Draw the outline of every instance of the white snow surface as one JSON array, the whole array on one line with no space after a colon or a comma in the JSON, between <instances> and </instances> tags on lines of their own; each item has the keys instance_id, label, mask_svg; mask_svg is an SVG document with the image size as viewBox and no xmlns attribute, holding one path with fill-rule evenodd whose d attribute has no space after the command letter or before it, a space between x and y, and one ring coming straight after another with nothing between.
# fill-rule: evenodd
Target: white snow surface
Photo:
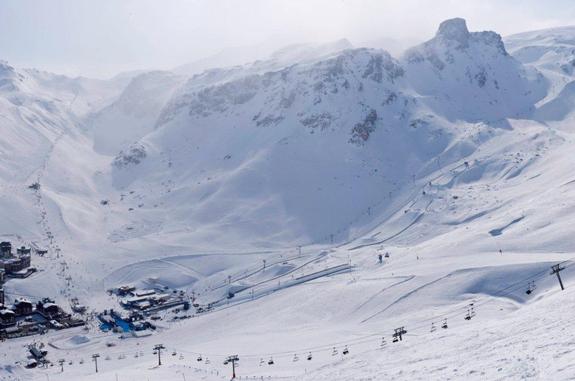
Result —
<instances>
[{"instance_id":1,"label":"white snow surface","mask_svg":"<svg viewBox=\"0 0 575 381\"><path fill-rule=\"evenodd\" d=\"M196 293L201 303L219 300L215 311L177 322L163 321L151 337L127 338L101 332L92 321L88 331L78 328L0 343L0 380L177 380L229 380L231 367L222 363L227 355L239 354L241 379L290 380L566 380L575 378L572 310L575 306L575 243L572 231L575 224L574 123L575 97L575 28L550 29L502 38L494 32L469 32L463 19L442 22L435 37L395 58L382 50L353 48L344 40L321 46L291 46L274 53L268 60L198 72L191 65L172 72L145 72L104 81L66 77L0 64L0 238L49 250L47 256L31 258L40 271L27 279L9 281L4 285L9 299L53 297L65 307L73 296L92 310L118 308L116 299L105 294L108 288L129 283L145 288L160 285ZM27 343L45 342L51 360L66 359L65 369L24 369ZM549 267L561 262L566 290L561 291ZM165 344L164 365L157 368L152 346ZM393 329L404 326L407 332L402 341L392 344ZM90 355L100 353L100 372L95 374ZM464 320L469 303L474 303L475 317ZM530 280L538 286L530 296L525 293ZM380 265L378 254L391 253ZM447 317L449 329L439 327Z\"/></svg>"}]
</instances>

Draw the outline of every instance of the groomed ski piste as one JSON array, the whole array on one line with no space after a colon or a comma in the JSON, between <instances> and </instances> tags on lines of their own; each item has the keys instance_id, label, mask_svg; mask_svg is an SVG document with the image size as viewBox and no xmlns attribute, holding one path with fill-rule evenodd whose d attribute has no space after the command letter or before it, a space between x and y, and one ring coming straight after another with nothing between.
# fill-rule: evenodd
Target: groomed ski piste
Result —
<instances>
[{"instance_id":1,"label":"groomed ski piste","mask_svg":"<svg viewBox=\"0 0 575 381\"><path fill-rule=\"evenodd\" d=\"M443 22L435 38L395 58L380 50L354 49L341 42L285 62L279 56L238 67L209 70L191 78L181 73L154 72L109 81L75 80L3 65L0 99L2 142L0 201L2 238L29 246L48 247L48 255L32 259L39 272L26 279L10 279L4 285L8 299L53 297L64 307L75 297L89 308L88 325L0 342L0 380L230 380L233 369L227 358L237 354L236 375L240 380L566 380L575 378L572 311L575 306L575 172L572 83L574 70L575 28L531 32L502 39L493 32L470 33L462 19ZM156 329L149 337L102 331L94 315L106 309L120 309L117 298L106 290L128 284L143 288L159 286L193 295L196 304L211 307L205 312L187 311L193 317L174 320L172 311L162 312ZM29 344L43 343L52 366L25 369ZM564 291L551 269L558 264ZM153 347L162 343L161 366Z\"/></svg>"}]
</instances>

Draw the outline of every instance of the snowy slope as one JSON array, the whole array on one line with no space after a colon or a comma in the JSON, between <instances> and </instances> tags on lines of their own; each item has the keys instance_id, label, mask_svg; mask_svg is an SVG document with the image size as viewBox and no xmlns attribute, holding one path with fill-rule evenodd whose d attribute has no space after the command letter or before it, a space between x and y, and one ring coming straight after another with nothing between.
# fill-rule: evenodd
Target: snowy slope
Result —
<instances>
[{"instance_id":1,"label":"snowy slope","mask_svg":"<svg viewBox=\"0 0 575 381\"><path fill-rule=\"evenodd\" d=\"M111 104L90 116L87 125L93 135L94 149L98 152L110 155L115 155L124 147L129 145L152 131L159 113L164 104L171 96L173 91L182 84L184 79L168 72L147 72L134 77L115 101Z\"/></svg>"},{"instance_id":2,"label":"snowy slope","mask_svg":"<svg viewBox=\"0 0 575 381\"><path fill-rule=\"evenodd\" d=\"M544 73L550 88L547 95L542 101L537 113L536 118L545 122L562 121L566 119L572 120L572 111L575 104L574 92L575 60L575 27L565 27L546 30L523 33L506 38L506 42L512 54L519 60L528 66L537 68L540 72Z\"/></svg>"},{"instance_id":3,"label":"snowy slope","mask_svg":"<svg viewBox=\"0 0 575 381\"><path fill-rule=\"evenodd\" d=\"M256 246L344 242L364 233L355 230L382 220L397 210L396 195L402 204L418 186L417 182L437 169L436 160L441 157L443 166L460 160L474 151L489 136L476 138L463 131L454 121L477 122L480 114L484 123L494 123L502 119L532 112L534 105L544 94L539 74L528 71L506 53L500 38L492 33L470 34L461 19L443 23L435 39L409 52L400 62L383 51L365 49L349 50L322 61L294 65L278 71L254 74L248 66L246 76L211 85L209 72L189 80L168 103L159 117L156 130L119 156L113 171L114 183L121 189L147 189L141 196L158 207L167 208L173 218L163 230L180 230L187 225L198 226L188 231L186 238L194 242L217 240L222 244L253 238Z\"/></svg>"},{"instance_id":4,"label":"snowy slope","mask_svg":"<svg viewBox=\"0 0 575 381\"><path fill-rule=\"evenodd\" d=\"M470 32L461 18L443 22L434 38L397 58L377 49L337 49L311 57L294 48L278 53L277 58L230 68L210 70L186 79L168 72L142 73L128 82L83 85L78 109L69 105L75 93L68 80L2 66L0 108L2 134L1 187L4 231L24 243L36 242L51 249L47 259L33 258L44 271L26 280L7 283L8 296L25 295L36 299L44 291L64 303L73 295L96 309L116 308L116 301L105 294L106 288L125 283L177 287L196 294L201 303L214 303L215 311L186 321L165 321L153 337L121 340L96 329L52 332L40 340L51 345L52 359L65 358L72 362L61 375L57 369L27 371L15 365L29 339L1 343L0 377L22 379L143 379L229 379L224 356L239 353L241 377L302 380L433 379L572 379L572 343L556 332L548 336L548 327L572 331L567 315L574 276L572 262L563 273L567 291L561 293L548 267L575 258L575 245L571 238L575 220L571 86L572 73L552 65L552 61L569 62L570 28L511 36L504 42L495 32ZM161 341L167 346L166 365L156 369L151 347ZM390 343L393 329L404 325L409 333L401 343ZM96 376L89 359L93 352L107 353ZM469 303L474 303L477 316L464 320ZM537 281L536 293L524 293L530 280ZM33 180L42 183L38 192L26 188ZM449 318L449 330L438 328L445 317ZM392 253L379 266L377 254ZM213 361L196 362L199 353ZM351 354L341 354L347 344ZM381 351L382 336L388 341Z\"/></svg>"}]
</instances>

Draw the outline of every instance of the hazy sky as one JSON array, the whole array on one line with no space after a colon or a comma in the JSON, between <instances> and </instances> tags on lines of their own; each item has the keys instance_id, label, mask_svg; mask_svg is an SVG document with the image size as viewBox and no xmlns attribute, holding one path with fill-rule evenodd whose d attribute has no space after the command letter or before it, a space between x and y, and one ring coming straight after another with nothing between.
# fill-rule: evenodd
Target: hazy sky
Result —
<instances>
[{"instance_id":1,"label":"hazy sky","mask_svg":"<svg viewBox=\"0 0 575 381\"><path fill-rule=\"evenodd\" d=\"M106 77L125 70L148 68L169 68L213 54L226 48L275 44L279 46L292 42L323 41L347 38L356 46L383 39L410 40L423 40L433 35L440 21L457 16L466 18L471 30L494 30L504 35L522 31L575 24L575 1L571 0L223 0L0 0L0 58L17 66L38 68L67 74Z\"/></svg>"}]
</instances>

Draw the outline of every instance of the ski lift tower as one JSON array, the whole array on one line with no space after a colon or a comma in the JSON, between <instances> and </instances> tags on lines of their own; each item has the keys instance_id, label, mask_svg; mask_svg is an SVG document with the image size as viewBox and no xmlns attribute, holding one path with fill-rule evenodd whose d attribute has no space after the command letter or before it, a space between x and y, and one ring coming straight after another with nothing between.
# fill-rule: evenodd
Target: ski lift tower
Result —
<instances>
[{"instance_id":1,"label":"ski lift tower","mask_svg":"<svg viewBox=\"0 0 575 381\"><path fill-rule=\"evenodd\" d=\"M236 364L239 360L239 356L237 355L232 355L228 356L225 362L226 363L231 363L232 365L232 379L230 380L235 380L236 378L236 371L235 373Z\"/></svg>"}]
</instances>

